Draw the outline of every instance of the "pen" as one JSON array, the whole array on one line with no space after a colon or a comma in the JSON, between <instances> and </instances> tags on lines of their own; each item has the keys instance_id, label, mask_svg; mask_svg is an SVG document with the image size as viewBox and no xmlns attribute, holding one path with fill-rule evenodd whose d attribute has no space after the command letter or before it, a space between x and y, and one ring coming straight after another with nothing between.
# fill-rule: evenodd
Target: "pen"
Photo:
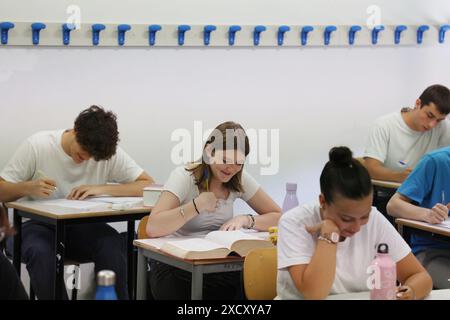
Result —
<instances>
[{"instance_id":1,"label":"pen","mask_svg":"<svg viewBox=\"0 0 450 320\"><path fill-rule=\"evenodd\" d=\"M399 164L403 165L401 166L406 166L407 164L407 162L402 160L397 161L399 162Z\"/></svg>"},{"instance_id":2,"label":"pen","mask_svg":"<svg viewBox=\"0 0 450 320\"><path fill-rule=\"evenodd\" d=\"M442 190L442 204L446 205L445 200L445 192L446 191Z\"/></svg>"},{"instance_id":3,"label":"pen","mask_svg":"<svg viewBox=\"0 0 450 320\"><path fill-rule=\"evenodd\" d=\"M205 177L205 181L206 191L209 192L209 172L208 168L205 168L205 174L204 172Z\"/></svg>"},{"instance_id":4,"label":"pen","mask_svg":"<svg viewBox=\"0 0 450 320\"><path fill-rule=\"evenodd\" d=\"M36 175L38 180L39 179L48 179L47 175L41 170L37 170ZM55 192L57 189L56 185L54 188Z\"/></svg>"}]
</instances>

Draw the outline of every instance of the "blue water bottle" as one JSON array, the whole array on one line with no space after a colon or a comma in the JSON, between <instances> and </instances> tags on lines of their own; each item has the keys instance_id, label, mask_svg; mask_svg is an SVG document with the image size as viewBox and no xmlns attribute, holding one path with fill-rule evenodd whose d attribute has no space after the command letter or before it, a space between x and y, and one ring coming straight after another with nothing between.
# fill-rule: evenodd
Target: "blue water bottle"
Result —
<instances>
[{"instance_id":1,"label":"blue water bottle","mask_svg":"<svg viewBox=\"0 0 450 320\"><path fill-rule=\"evenodd\" d=\"M97 289L95 297L96 300L118 300L117 295L115 289L115 273L110 270L101 270L97 275Z\"/></svg>"},{"instance_id":2,"label":"blue water bottle","mask_svg":"<svg viewBox=\"0 0 450 320\"><path fill-rule=\"evenodd\" d=\"M299 205L299 203L296 192L297 190L297 184L295 183L286 183L286 195L283 204L282 209L282 213L284 213L289 210Z\"/></svg>"}]
</instances>

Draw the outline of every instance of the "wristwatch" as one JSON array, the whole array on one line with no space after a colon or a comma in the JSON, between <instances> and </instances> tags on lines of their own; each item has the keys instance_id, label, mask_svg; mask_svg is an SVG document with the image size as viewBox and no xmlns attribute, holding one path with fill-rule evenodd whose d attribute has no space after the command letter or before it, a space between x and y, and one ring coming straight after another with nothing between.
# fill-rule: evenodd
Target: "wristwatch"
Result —
<instances>
[{"instance_id":1,"label":"wristwatch","mask_svg":"<svg viewBox=\"0 0 450 320\"><path fill-rule=\"evenodd\" d=\"M333 232L329 233L325 233L321 234L318 236L318 240L322 240L327 242L331 244L337 244L339 241L340 235L336 232Z\"/></svg>"}]
</instances>

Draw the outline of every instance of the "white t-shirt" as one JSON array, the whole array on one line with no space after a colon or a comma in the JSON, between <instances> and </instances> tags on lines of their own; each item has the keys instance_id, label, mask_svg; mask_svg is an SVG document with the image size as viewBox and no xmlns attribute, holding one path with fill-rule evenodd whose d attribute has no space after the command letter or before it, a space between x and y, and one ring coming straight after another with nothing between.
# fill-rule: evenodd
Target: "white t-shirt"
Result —
<instances>
[{"instance_id":1,"label":"white t-shirt","mask_svg":"<svg viewBox=\"0 0 450 320\"><path fill-rule=\"evenodd\" d=\"M430 130L423 132L414 131L406 124L400 112L396 112L384 116L376 120L374 125L371 130L366 148L363 156L373 158L382 162L384 166L392 170L402 171L408 167L414 167L423 155L429 151L450 145L450 134L449 125L447 120L441 121L437 126ZM399 161L405 162L407 165L402 165Z\"/></svg>"},{"instance_id":2,"label":"white t-shirt","mask_svg":"<svg viewBox=\"0 0 450 320\"><path fill-rule=\"evenodd\" d=\"M245 170L243 170L241 184L245 192L241 193L231 191L227 200L219 199L218 207L215 212L202 212L196 217L189 221L174 234L177 235L188 236L193 235L204 235L212 231L217 230L227 221L233 218L233 204L236 199L240 198L247 202L256 194L260 186ZM192 173L186 170L182 165L173 170L164 186L164 190L173 193L179 200L181 205L185 204L191 201L199 195L199 191Z\"/></svg>"},{"instance_id":3,"label":"white t-shirt","mask_svg":"<svg viewBox=\"0 0 450 320\"><path fill-rule=\"evenodd\" d=\"M72 158L66 154L62 147L61 142L62 135L65 130L59 130L57 131L45 131L37 133L25 140L15 153L0 175L5 180L13 183L32 180L36 179L38 170L41 170L47 177L56 181L57 189L51 198L62 198L67 196L73 188L82 185L90 185L112 183L127 183L135 181L142 173L143 169L137 165L135 161L120 148L118 147L115 155L108 160L96 161L92 158L77 165Z\"/></svg>"},{"instance_id":4,"label":"white t-shirt","mask_svg":"<svg viewBox=\"0 0 450 320\"><path fill-rule=\"evenodd\" d=\"M376 246L381 243L386 243L389 247L389 252L393 260L397 262L405 257L411 250L407 244L386 218L373 207L367 224L361 227L360 231L353 236L337 244L336 263L336 270L335 277L330 294L369 291L366 283L369 276L366 271L376 255ZM318 239L306 231L305 226L311 226L322 222L319 205L305 205L294 208L283 214L280 220L278 230L278 241L277 245L278 255L277 299L303 299L302 295L297 289L287 268L294 265L309 264L315 251Z\"/></svg>"}]
</instances>

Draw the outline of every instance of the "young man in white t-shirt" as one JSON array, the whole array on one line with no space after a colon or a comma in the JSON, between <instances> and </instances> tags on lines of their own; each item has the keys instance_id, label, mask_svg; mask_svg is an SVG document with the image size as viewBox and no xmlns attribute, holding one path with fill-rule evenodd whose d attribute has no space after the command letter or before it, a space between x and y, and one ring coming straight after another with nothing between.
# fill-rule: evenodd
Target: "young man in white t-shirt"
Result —
<instances>
[{"instance_id":1,"label":"young man in white t-shirt","mask_svg":"<svg viewBox=\"0 0 450 320\"><path fill-rule=\"evenodd\" d=\"M108 194L112 196L142 196L142 189L154 180L122 150L117 146L119 139L116 117L112 112L97 106L92 106L80 113L75 121L73 129L40 132L28 138L19 148L0 174L0 202L14 201L25 197L34 199L43 198L65 198L82 200L89 196ZM66 257L81 261L94 261L96 272L103 269L113 270L116 274L116 288L119 299L128 299L126 277L126 259L125 246L118 232L106 223L97 223L71 226L66 227ZM23 224L22 241L22 261L26 264L33 289L39 299L53 299L54 288L53 279L55 271L54 258L54 244L55 234L54 227L31 220ZM7 242L8 251L12 252L13 240ZM65 298L68 298L64 289Z\"/></svg>"},{"instance_id":2,"label":"young man in white t-shirt","mask_svg":"<svg viewBox=\"0 0 450 320\"><path fill-rule=\"evenodd\" d=\"M364 163L370 174L372 179L399 182L403 182L424 154L438 148L450 145L450 131L449 124L445 119L450 110L450 92L447 87L440 85L433 85L425 89L416 101L414 109L404 108L399 112L392 113L377 119L370 133L364 155ZM393 223L393 218L387 214L386 209L387 203L394 193L395 189L376 187L374 198L374 205L381 212Z\"/></svg>"},{"instance_id":3,"label":"young man in white t-shirt","mask_svg":"<svg viewBox=\"0 0 450 320\"><path fill-rule=\"evenodd\" d=\"M367 145L364 153L365 165L373 179L398 182L403 182L416 164L424 154L435 149L450 145L450 132L445 118L450 112L450 92L447 87L440 85L432 85L426 89L417 100L413 109L405 108L400 112L392 113L377 119L370 133Z\"/></svg>"}]
</instances>

